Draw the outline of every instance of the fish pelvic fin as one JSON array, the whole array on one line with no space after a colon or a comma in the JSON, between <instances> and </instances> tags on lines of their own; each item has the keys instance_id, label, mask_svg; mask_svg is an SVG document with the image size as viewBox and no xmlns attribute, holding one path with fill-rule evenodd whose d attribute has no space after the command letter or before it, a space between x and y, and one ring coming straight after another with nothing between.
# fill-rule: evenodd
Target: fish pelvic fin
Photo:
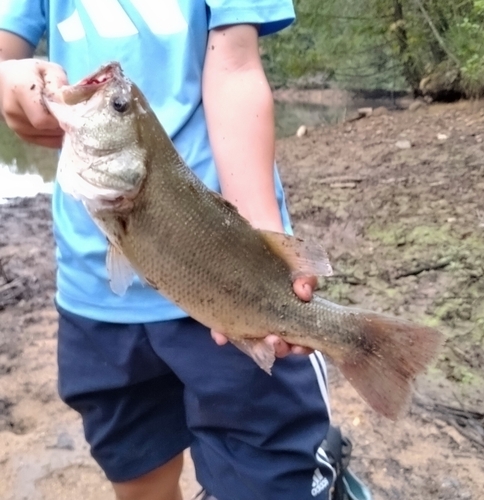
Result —
<instances>
[{"instance_id":1,"label":"fish pelvic fin","mask_svg":"<svg viewBox=\"0 0 484 500\"><path fill-rule=\"evenodd\" d=\"M111 290L116 294L121 296L125 294L128 287L132 284L135 277L135 272L127 259L118 248L109 242L108 243L108 248L106 258L106 264Z\"/></svg>"},{"instance_id":2,"label":"fish pelvic fin","mask_svg":"<svg viewBox=\"0 0 484 500\"><path fill-rule=\"evenodd\" d=\"M359 317L360 328L359 345L346 356L334 360L340 370L361 396L375 411L392 420L397 420L409 407L415 377L424 371L436 356L443 341L443 335L435 329L416 325L405 320L375 313L361 311L357 313Z\"/></svg>"},{"instance_id":3,"label":"fish pelvic fin","mask_svg":"<svg viewBox=\"0 0 484 500\"><path fill-rule=\"evenodd\" d=\"M289 235L265 230L260 232L265 243L270 249L275 254L285 261L291 271L293 279L304 277L324 277L331 276L333 272L327 253L320 245L307 242L299 238Z\"/></svg>"},{"instance_id":4,"label":"fish pelvic fin","mask_svg":"<svg viewBox=\"0 0 484 500\"><path fill-rule=\"evenodd\" d=\"M262 340L258 339L232 340L231 338L231 343L254 360L258 366L271 376L271 370L275 360L275 352L274 347L269 345Z\"/></svg>"}]
</instances>

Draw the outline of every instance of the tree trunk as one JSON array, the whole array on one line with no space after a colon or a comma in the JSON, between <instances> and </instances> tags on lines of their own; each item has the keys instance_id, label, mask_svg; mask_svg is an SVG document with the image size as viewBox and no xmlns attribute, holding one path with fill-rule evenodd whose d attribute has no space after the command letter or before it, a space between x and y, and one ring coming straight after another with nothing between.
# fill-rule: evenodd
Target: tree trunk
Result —
<instances>
[{"instance_id":1,"label":"tree trunk","mask_svg":"<svg viewBox=\"0 0 484 500\"><path fill-rule=\"evenodd\" d=\"M402 4L401 0L393 0L393 4L394 10L393 10L395 26L396 26L395 33L396 34L399 47L399 53L403 67L403 75L409 85L412 87L414 94L418 94L421 76L417 70L414 58L409 51L408 42L407 30L406 30Z\"/></svg>"}]
</instances>

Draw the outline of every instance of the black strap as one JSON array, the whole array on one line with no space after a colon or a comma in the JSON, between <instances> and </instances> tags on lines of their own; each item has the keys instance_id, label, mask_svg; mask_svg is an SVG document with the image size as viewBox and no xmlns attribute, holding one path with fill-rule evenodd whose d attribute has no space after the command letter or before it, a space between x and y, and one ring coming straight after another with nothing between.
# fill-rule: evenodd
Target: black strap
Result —
<instances>
[{"instance_id":1,"label":"black strap","mask_svg":"<svg viewBox=\"0 0 484 500\"><path fill-rule=\"evenodd\" d=\"M343 476L344 472L348 466L350 461L352 449L352 444L350 440L342 436L341 431L338 427L330 426L325 440L323 441L322 446L328 458L330 465L336 470L336 478L332 500L349 500L343 481Z\"/></svg>"}]
</instances>

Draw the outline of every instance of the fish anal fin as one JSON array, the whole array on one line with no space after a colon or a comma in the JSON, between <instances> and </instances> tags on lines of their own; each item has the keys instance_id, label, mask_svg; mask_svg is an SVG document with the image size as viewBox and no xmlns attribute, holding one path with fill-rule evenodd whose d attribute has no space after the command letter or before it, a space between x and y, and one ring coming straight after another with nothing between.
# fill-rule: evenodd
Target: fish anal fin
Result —
<instances>
[{"instance_id":1,"label":"fish anal fin","mask_svg":"<svg viewBox=\"0 0 484 500\"><path fill-rule=\"evenodd\" d=\"M434 329L417 325L401 319L368 312L361 312L356 315L361 327L361 332L357 346L343 356L337 356L334 360L340 370L361 396L375 411L392 420L397 420L409 406L415 378L426 369L435 357L444 337Z\"/></svg>"},{"instance_id":2,"label":"fish anal fin","mask_svg":"<svg viewBox=\"0 0 484 500\"><path fill-rule=\"evenodd\" d=\"M262 340L258 339L231 340L231 343L254 360L258 366L270 375L271 374L271 370L275 360L275 352L274 347L269 345Z\"/></svg>"},{"instance_id":3,"label":"fish anal fin","mask_svg":"<svg viewBox=\"0 0 484 500\"><path fill-rule=\"evenodd\" d=\"M290 235L269 231L261 231L262 236L270 249L287 263L292 272L293 279L301 277L309 277L313 276L320 277L324 277L331 276L333 272L326 252L320 245L307 242L299 238Z\"/></svg>"},{"instance_id":4,"label":"fish anal fin","mask_svg":"<svg viewBox=\"0 0 484 500\"><path fill-rule=\"evenodd\" d=\"M135 272L129 262L119 249L109 242L108 243L108 249L106 259L106 265L110 283L111 290L116 294L121 296L124 295L127 289L132 283L135 276Z\"/></svg>"}]
</instances>

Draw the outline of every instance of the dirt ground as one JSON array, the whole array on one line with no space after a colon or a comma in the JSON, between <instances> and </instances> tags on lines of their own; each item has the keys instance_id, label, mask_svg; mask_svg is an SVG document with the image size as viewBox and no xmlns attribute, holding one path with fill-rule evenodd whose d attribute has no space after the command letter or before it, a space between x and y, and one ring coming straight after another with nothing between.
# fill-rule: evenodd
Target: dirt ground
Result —
<instances>
[{"instance_id":1,"label":"dirt ground","mask_svg":"<svg viewBox=\"0 0 484 500\"><path fill-rule=\"evenodd\" d=\"M484 102L423 106L416 111L390 112L380 109L368 118L310 130L303 138L293 137L278 141L277 154L297 234L324 242L336 272L324 285L322 294L338 302L393 313L440 328L447 338L444 348L427 375L420 379L409 413L395 424L373 413L335 370L331 370L331 391L334 419L352 439L354 447L352 467L371 487L375 500L482 500L484 493ZM0 438L0 500L98 500L110 498L109 487L84 444L79 418L59 401L56 392L56 314L52 304L54 289L54 266L49 197L41 196L0 205ZM182 482L186 500L198 490L189 458Z\"/></svg>"}]
</instances>

